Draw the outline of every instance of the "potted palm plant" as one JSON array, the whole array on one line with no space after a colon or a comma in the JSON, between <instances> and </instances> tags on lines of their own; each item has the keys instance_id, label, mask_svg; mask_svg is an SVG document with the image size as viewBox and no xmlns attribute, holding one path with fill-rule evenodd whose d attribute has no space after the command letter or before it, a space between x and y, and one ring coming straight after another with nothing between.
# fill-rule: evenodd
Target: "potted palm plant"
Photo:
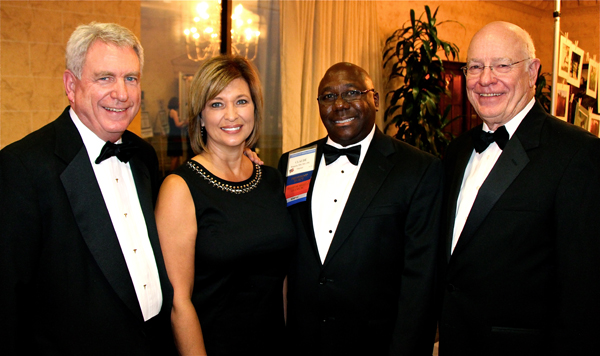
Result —
<instances>
[{"instance_id":1,"label":"potted palm plant","mask_svg":"<svg viewBox=\"0 0 600 356\"><path fill-rule=\"evenodd\" d=\"M536 101L538 101L548 113L550 113L551 107L551 86L547 84L547 77L551 79L551 74L547 72L541 74L541 66L538 73L538 77L536 81L536 86L535 95Z\"/></svg>"},{"instance_id":2,"label":"potted palm plant","mask_svg":"<svg viewBox=\"0 0 600 356\"><path fill-rule=\"evenodd\" d=\"M383 54L384 69L388 70L388 79L394 89L386 93L386 99L389 103L384 115L387 125L395 125L398 129L395 137L437 156L441 156L450 141L451 136L443 130L451 120L447 118L451 106L449 106L442 112L439 107L440 99L443 94L449 95L442 75L444 71L442 59L437 53L443 51L446 58L454 60L458 55L459 49L455 44L442 40L438 36L437 26L447 22L458 22L454 21L443 21L437 24L436 16L439 6L432 15L429 7L425 5L425 13L416 19L414 10L410 10L410 20L392 34L386 41Z\"/></svg>"}]
</instances>

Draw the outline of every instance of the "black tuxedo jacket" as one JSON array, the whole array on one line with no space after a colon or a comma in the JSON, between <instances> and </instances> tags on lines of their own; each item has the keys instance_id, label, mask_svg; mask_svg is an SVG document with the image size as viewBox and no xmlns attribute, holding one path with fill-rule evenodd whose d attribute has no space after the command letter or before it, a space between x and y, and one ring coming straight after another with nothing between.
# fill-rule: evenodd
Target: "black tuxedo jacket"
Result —
<instances>
[{"instance_id":1,"label":"black tuxedo jacket","mask_svg":"<svg viewBox=\"0 0 600 356\"><path fill-rule=\"evenodd\" d=\"M131 168L158 268L163 296L163 306L159 315L145 323L118 240L82 140L70 117L68 106L57 120L0 151L0 237L1 333L0 353L7 355L162 355L169 352L170 327L169 321L172 299L172 289L168 281L159 243L153 212L153 206L158 186L157 157L151 146L129 131L123 134L124 140L133 140L140 149L130 162Z\"/></svg>"},{"instance_id":2,"label":"black tuxedo jacket","mask_svg":"<svg viewBox=\"0 0 600 356\"><path fill-rule=\"evenodd\" d=\"M446 185L443 207L442 233L445 239L441 252L443 298L440 325L440 355L576 355L593 354L599 333L600 305L600 218L600 140L579 128L549 116L537 102L523 120L480 189L454 251L450 254L457 200L466 166L473 151L471 134L467 133L452 143L444 160Z\"/></svg>"},{"instance_id":3,"label":"black tuxedo jacket","mask_svg":"<svg viewBox=\"0 0 600 356\"><path fill-rule=\"evenodd\" d=\"M317 171L313 173L306 202L293 205L289 209L298 232L298 245L288 277L288 326L291 354L302 355L352 356L403 355L431 355L435 333L435 317L433 311L434 276L442 181L442 165L438 159L407 144L391 138L376 130L350 194L324 263L321 263L316 245L312 222L311 207L312 192ZM321 159L325 138L317 141L316 169ZM279 163L279 168L285 178L289 153L285 153Z\"/></svg>"}]
</instances>

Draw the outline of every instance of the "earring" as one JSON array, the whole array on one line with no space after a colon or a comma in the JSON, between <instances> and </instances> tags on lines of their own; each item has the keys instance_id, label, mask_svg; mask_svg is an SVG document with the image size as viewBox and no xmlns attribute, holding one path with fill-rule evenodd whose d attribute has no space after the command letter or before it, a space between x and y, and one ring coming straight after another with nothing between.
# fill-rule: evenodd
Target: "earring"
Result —
<instances>
[{"instance_id":1,"label":"earring","mask_svg":"<svg viewBox=\"0 0 600 356\"><path fill-rule=\"evenodd\" d=\"M206 145L207 140L207 136L205 126L201 126L201 138L204 144L205 143Z\"/></svg>"}]
</instances>

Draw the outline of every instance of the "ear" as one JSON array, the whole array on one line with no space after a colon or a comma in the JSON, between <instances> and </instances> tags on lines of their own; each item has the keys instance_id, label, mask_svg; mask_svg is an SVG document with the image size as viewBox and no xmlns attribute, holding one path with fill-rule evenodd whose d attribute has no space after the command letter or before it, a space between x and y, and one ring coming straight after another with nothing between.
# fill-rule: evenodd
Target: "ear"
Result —
<instances>
[{"instance_id":1,"label":"ear","mask_svg":"<svg viewBox=\"0 0 600 356\"><path fill-rule=\"evenodd\" d=\"M537 80L538 74L541 64L539 59L535 58L533 59L532 59L528 66L529 82L530 87L533 88L535 85Z\"/></svg>"},{"instance_id":2,"label":"ear","mask_svg":"<svg viewBox=\"0 0 600 356\"><path fill-rule=\"evenodd\" d=\"M75 93L76 81L78 80L74 74L69 70L67 68L63 74L63 82L65 90L66 96L67 94L68 99L71 104L75 102Z\"/></svg>"},{"instance_id":3,"label":"ear","mask_svg":"<svg viewBox=\"0 0 600 356\"><path fill-rule=\"evenodd\" d=\"M374 93L373 91L373 95L375 107L377 110L378 112L379 106L379 93L375 91Z\"/></svg>"}]
</instances>

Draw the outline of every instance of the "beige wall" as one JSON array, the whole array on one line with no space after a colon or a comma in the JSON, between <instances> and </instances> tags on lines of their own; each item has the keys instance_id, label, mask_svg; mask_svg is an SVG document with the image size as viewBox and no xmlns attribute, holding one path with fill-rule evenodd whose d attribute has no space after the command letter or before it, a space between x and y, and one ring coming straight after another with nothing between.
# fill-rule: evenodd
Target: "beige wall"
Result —
<instances>
[{"instance_id":1,"label":"beige wall","mask_svg":"<svg viewBox=\"0 0 600 356\"><path fill-rule=\"evenodd\" d=\"M140 1L129 1L0 1L0 66L1 89L0 94L0 148L19 139L56 118L68 104L63 88L62 77L65 67L64 52L66 43L74 29L79 25L93 21L118 23L130 29L139 37L140 33ZM131 128L134 132L140 133L139 114L136 122L132 123Z\"/></svg>"},{"instance_id":2,"label":"beige wall","mask_svg":"<svg viewBox=\"0 0 600 356\"><path fill-rule=\"evenodd\" d=\"M140 1L2 1L0 3L0 79L0 148L19 139L56 118L68 103L63 91L62 76L64 69L64 47L70 35L77 25L94 21L118 23L129 28L140 37L141 9ZM377 1L380 29L380 36L382 43L396 29L409 19L409 9L414 9L418 17L423 11L426 4L433 10L439 5L438 21L455 20L463 24L464 28L454 23L448 23L439 27L440 38L456 43L461 50L459 60L465 60L469 40L478 29L490 21L503 20L515 23L529 31L534 39L544 72L549 72L552 64L553 24L551 1ZM596 1L563 2L561 30L568 32L571 40L579 40L579 46L587 52L600 54L599 30L600 6ZM130 129L140 133L139 116ZM169 83L164 90L175 90L176 83Z\"/></svg>"},{"instance_id":3,"label":"beige wall","mask_svg":"<svg viewBox=\"0 0 600 356\"><path fill-rule=\"evenodd\" d=\"M554 24L553 13L553 1L413 1L377 1L380 26L380 36L383 43L397 29L410 19L410 9L414 9L417 19L424 11L424 6L428 5L433 12L439 6L437 18L439 23L448 20L453 20L462 24L464 28L458 24L449 22L438 27L440 38L457 44L460 50L460 61L465 61L469 42L475 32L486 24L493 21L506 21L514 23L528 31L532 37L536 46L536 56L541 59L543 72L551 72L552 64ZM599 54L599 41L600 3L593 1L562 1L563 6L561 10L561 31L569 33L569 37L573 40L579 40L579 46L587 52Z\"/></svg>"}]
</instances>

